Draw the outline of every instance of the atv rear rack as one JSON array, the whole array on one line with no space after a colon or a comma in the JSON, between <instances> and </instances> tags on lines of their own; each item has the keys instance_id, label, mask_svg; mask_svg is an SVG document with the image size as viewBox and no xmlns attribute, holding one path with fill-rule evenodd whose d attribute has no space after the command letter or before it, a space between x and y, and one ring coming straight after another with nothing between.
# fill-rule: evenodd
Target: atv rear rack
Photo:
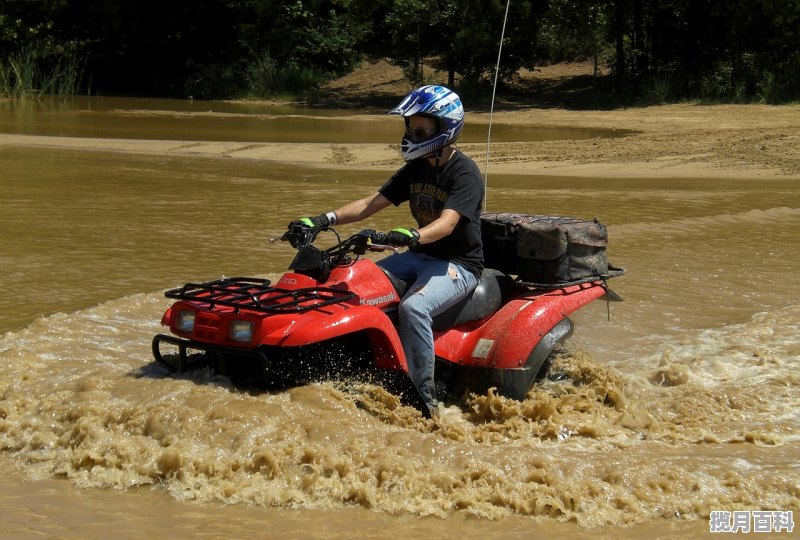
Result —
<instances>
[{"instance_id":1,"label":"atv rear rack","mask_svg":"<svg viewBox=\"0 0 800 540\"><path fill-rule=\"evenodd\" d=\"M346 302L356 297L356 293L330 288L317 287L296 289L286 289L270 286L271 282L267 279L246 277L231 277L200 283L188 283L178 288L166 291L164 297L207 305L212 309L216 306L224 306L234 308L237 312L241 309L273 314L284 313L298 313Z\"/></svg>"},{"instance_id":2,"label":"atv rear rack","mask_svg":"<svg viewBox=\"0 0 800 540\"><path fill-rule=\"evenodd\" d=\"M513 283L523 286L538 289L551 290L560 289L572 286L601 281L605 282L609 279L624 275L627 271L623 268L615 267L609 264L607 273L564 282L557 282L539 283L526 281L516 278Z\"/></svg>"}]
</instances>

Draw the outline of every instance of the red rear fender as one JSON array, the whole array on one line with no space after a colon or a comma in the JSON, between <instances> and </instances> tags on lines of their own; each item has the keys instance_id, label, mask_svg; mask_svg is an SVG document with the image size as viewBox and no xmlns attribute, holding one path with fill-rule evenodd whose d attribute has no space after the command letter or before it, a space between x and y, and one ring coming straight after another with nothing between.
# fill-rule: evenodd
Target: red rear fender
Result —
<instances>
[{"instance_id":1,"label":"red rear fender","mask_svg":"<svg viewBox=\"0 0 800 540\"><path fill-rule=\"evenodd\" d=\"M490 318L481 322L467 324L447 331L437 338L436 349L437 356L461 364L499 368L518 368L524 366L529 355L538 342L557 324L573 312L603 295L606 291L599 284L585 284L555 291L526 293L509 302Z\"/></svg>"}]
</instances>

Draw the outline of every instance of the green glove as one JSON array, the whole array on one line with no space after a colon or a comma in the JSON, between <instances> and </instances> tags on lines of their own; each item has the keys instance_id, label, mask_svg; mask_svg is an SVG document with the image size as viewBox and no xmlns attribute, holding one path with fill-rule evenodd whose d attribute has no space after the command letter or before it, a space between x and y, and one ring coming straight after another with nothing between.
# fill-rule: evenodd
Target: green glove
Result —
<instances>
[{"instance_id":1,"label":"green glove","mask_svg":"<svg viewBox=\"0 0 800 540\"><path fill-rule=\"evenodd\" d=\"M297 226L311 228L319 228L323 229L328 227L331 223L330 214L321 214L313 218L309 217L303 217L293 221L289 224L289 228L295 227Z\"/></svg>"},{"instance_id":2,"label":"green glove","mask_svg":"<svg viewBox=\"0 0 800 540\"><path fill-rule=\"evenodd\" d=\"M385 234L385 243L394 246L403 246L414 247L419 243L420 233L415 229L395 228Z\"/></svg>"}]
</instances>

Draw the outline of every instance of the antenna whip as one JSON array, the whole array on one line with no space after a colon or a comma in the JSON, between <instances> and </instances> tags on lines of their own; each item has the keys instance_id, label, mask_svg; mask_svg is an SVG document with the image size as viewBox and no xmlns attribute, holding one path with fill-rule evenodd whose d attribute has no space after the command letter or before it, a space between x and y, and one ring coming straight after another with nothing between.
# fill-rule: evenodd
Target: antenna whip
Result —
<instances>
[{"instance_id":1,"label":"antenna whip","mask_svg":"<svg viewBox=\"0 0 800 540\"><path fill-rule=\"evenodd\" d=\"M498 51L497 62L495 71L490 109L490 114L487 139L486 159L484 173L484 189L485 193L484 200L484 210L487 210L488 188L488 177L489 161L491 134L493 117L494 104L500 64L503 43L510 3L510 0L507 1L500 40Z\"/></svg>"}]
</instances>

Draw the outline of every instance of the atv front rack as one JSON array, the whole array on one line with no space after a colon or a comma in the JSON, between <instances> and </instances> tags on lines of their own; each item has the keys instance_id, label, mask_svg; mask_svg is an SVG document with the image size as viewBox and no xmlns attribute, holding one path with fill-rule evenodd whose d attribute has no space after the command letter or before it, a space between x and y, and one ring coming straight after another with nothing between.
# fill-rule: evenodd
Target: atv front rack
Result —
<instances>
[{"instance_id":1,"label":"atv front rack","mask_svg":"<svg viewBox=\"0 0 800 540\"><path fill-rule=\"evenodd\" d=\"M294 289L286 289L270 286L271 282L267 279L246 277L232 277L200 283L188 283L178 288L169 290L164 293L167 298L203 304L208 306L212 309L217 306L231 307L237 311L241 309L273 314L284 313L298 313L346 302L356 297L355 293L331 288L317 287Z\"/></svg>"}]
</instances>

